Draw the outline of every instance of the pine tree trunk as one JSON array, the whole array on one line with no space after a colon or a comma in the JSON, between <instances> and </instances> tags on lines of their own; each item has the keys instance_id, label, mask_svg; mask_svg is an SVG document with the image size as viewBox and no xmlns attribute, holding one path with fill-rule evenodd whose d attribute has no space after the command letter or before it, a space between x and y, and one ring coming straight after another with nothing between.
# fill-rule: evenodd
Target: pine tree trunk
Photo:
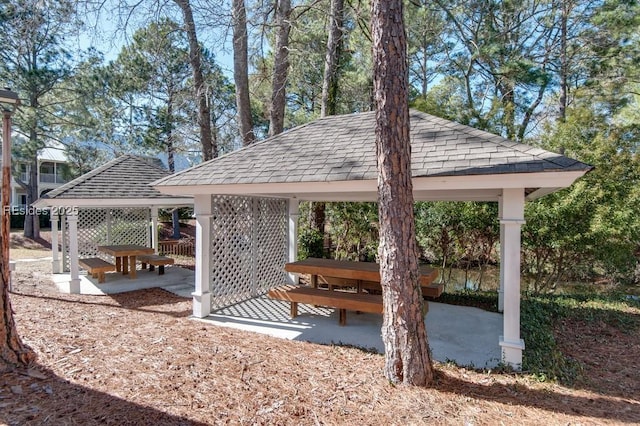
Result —
<instances>
[{"instance_id":1,"label":"pine tree trunk","mask_svg":"<svg viewBox=\"0 0 640 426\"><path fill-rule=\"evenodd\" d=\"M5 251L3 242L2 262L0 262L0 373L14 368L27 367L31 365L36 359L36 354L27 346L23 344L17 332L13 318L13 313L10 302L8 288L9 280L8 259L8 244ZM9 220L9 215L3 215L3 219Z\"/></svg>"},{"instance_id":2,"label":"pine tree trunk","mask_svg":"<svg viewBox=\"0 0 640 426\"><path fill-rule=\"evenodd\" d=\"M248 69L248 46L247 31L246 12L244 0L233 0L232 10L233 20L233 47L234 69L234 79L236 91L236 104L241 136L244 146L251 144L255 139L253 125L249 92Z\"/></svg>"},{"instance_id":3,"label":"pine tree trunk","mask_svg":"<svg viewBox=\"0 0 640 426\"><path fill-rule=\"evenodd\" d=\"M204 162L218 156L218 148L213 142L212 138L210 112L210 107L208 102L202 67L202 56L199 43L197 39L196 29L191 6L189 0L174 0L182 10L184 19L185 27L189 43L189 50L190 62L192 69L194 81L194 92L198 106L198 122L200 129L200 134L203 158Z\"/></svg>"},{"instance_id":4,"label":"pine tree trunk","mask_svg":"<svg viewBox=\"0 0 640 426\"><path fill-rule=\"evenodd\" d=\"M30 164L30 170L28 178L28 183L26 189L26 213L24 223L24 236L31 239L35 240L40 238L40 234L39 217L33 210L29 208L31 204L37 200L39 196L38 191L38 169L37 150Z\"/></svg>"},{"instance_id":5,"label":"pine tree trunk","mask_svg":"<svg viewBox=\"0 0 640 426\"><path fill-rule=\"evenodd\" d=\"M272 85L272 92L270 110L270 115L269 136L280 134L284 129L284 117L286 102L286 82L288 77L289 65L288 57L289 53L289 36L291 25L290 21L291 9L291 0L276 0L276 29L277 27L275 46L274 71Z\"/></svg>"},{"instance_id":6,"label":"pine tree trunk","mask_svg":"<svg viewBox=\"0 0 640 426\"><path fill-rule=\"evenodd\" d=\"M337 113L338 79L339 69L339 58L341 53L342 41L342 31L344 11L344 0L331 0L328 37L323 80L322 94L321 117L333 115Z\"/></svg>"},{"instance_id":7,"label":"pine tree trunk","mask_svg":"<svg viewBox=\"0 0 640 426\"><path fill-rule=\"evenodd\" d=\"M373 0L372 5L372 23L374 78L376 113L376 143L378 170L378 194L380 229L379 257L384 309L382 335L385 348L385 375L390 382L424 386L433 381L433 371L423 314L423 298L419 283L418 254L415 232L411 171L408 98L408 77L406 36L403 19L403 0Z\"/></svg>"}]
</instances>

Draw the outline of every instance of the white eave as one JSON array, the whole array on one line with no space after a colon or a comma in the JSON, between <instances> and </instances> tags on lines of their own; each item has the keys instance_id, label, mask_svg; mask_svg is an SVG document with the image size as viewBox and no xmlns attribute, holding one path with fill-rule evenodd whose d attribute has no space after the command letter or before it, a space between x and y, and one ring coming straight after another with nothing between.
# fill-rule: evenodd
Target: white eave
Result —
<instances>
[{"instance_id":1,"label":"white eave","mask_svg":"<svg viewBox=\"0 0 640 426\"><path fill-rule=\"evenodd\" d=\"M564 171L558 172L523 173L483 175L445 176L423 177L412 178L415 201L497 201L502 189L511 188L520 188L533 189L526 199L534 199L559 189L570 186L575 180L584 175L587 171ZM169 195L191 195L208 194L231 195L252 195L264 197L296 198L300 200L317 201L377 201L377 180L352 180L346 181L275 183L204 185L158 185L153 188Z\"/></svg>"},{"instance_id":2,"label":"white eave","mask_svg":"<svg viewBox=\"0 0 640 426\"><path fill-rule=\"evenodd\" d=\"M33 203L34 208L65 207L94 208L101 208L108 207L121 208L128 207L132 208L139 207L185 207L193 205L193 199L189 197L182 198L169 197L165 198L151 198L112 199L88 198L79 199L65 198L56 198L52 199L42 198ZM184 195L183 191L180 195Z\"/></svg>"}]
</instances>

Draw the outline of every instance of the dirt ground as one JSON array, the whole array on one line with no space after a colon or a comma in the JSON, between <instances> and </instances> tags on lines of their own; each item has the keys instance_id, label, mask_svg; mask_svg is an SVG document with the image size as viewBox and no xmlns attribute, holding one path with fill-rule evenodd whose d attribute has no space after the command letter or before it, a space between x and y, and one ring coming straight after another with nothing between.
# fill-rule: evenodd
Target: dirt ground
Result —
<instances>
[{"instance_id":1,"label":"dirt ground","mask_svg":"<svg viewBox=\"0 0 640 426\"><path fill-rule=\"evenodd\" d=\"M391 386L382 375L384 357L356 349L282 340L248 332L211 326L190 319L191 301L157 289L107 296L61 295L49 280L50 261L18 262L11 299L19 334L38 354L37 364L29 371L0 373L0 424L21 425L81 425L302 424L420 424L493 425L507 424L557 425L624 424L640 423L640 375L636 358L640 352L640 335L623 333L603 324L565 322L557 326L563 349L583 363L588 380L570 387L538 382L526 375L473 371L446 364L436 364L437 378L433 387L426 389Z\"/></svg>"}]
</instances>

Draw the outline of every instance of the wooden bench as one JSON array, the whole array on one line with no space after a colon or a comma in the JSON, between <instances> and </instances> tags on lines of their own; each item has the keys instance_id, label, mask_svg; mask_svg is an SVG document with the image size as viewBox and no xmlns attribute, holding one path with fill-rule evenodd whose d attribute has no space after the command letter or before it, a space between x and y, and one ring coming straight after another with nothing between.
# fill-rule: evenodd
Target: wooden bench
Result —
<instances>
[{"instance_id":1,"label":"wooden bench","mask_svg":"<svg viewBox=\"0 0 640 426\"><path fill-rule=\"evenodd\" d=\"M116 270L116 266L102 259L98 258L86 258L84 259L79 259L79 265L86 270L91 274L93 278L98 278L99 283L105 283L105 272L114 271Z\"/></svg>"},{"instance_id":2,"label":"wooden bench","mask_svg":"<svg viewBox=\"0 0 640 426\"><path fill-rule=\"evenodd\" d=\"M359 288L363 290L373 291L379 293L381 292L381 287L379 282L373 281L367 281L325 276L318 276L317 283L320 284L326 284L330 290L336 287L348 287ZM429 284L421 284L422 293L424 297L437 298L444 292L444 284L429 283Z\"/></svg>"},{"instance_id":3,"label":"wooden bench","mask_svg":"<svg viewBox=\"0 0 640 426\"><path fill-rule=\"evenodd\" d=\"M175 261L173 258L168 257L160 255L152 254L142 255L138 256L138 259L141 263L142 269L146 269L149 263L149 271L154 271L155 266L158 266L158 275L164 275L164 265L173 265Z\"/></svg>"},{"instance_id":4,"label":"wooden bench","mask_svg":"<svg viewBox=\"0 0 640 426\"><path fill-rule=\"evenodd\" d=\"M330 290L336 287L349 287L356 288L358 293L368 290L380 294L382 290L381 286L380 265L372 262L358 262L330 259L309 258L304 260L285 264L285 270L290 273L310 275L310 283L312 288L317 288L319 284L326 284ZM426 265L419 265L419 280L424 297L438 298L444 290L444 284L433 284L438 275L438 270Z\"/></svg>"},{"instance_id":5,"label":"wooden bench","mask_svg":"<svg viewBox=\"0 0 640 426\"><path fill-rule=\"evenodd\" d=\"M295 318L298 314L298 303L325 306L339 309L339 317L340 325L346 325L346 310L383 314L383 304L381 295L359 294L350 292L332 291L306 287L301 287L290 285L285 285L269 290L268 297L272 299L291 302L290 313L291 318Z\"/></svg>"}]
</instances>

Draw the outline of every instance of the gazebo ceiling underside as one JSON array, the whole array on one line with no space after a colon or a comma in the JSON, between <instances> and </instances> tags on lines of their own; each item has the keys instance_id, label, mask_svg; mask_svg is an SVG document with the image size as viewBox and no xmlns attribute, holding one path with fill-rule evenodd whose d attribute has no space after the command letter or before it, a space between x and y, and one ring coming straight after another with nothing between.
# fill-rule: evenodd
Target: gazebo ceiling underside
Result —
<instances>
[{"instance_id":1,"label":"gazebo ceiling underside","mask_svg":"<svg viewBox=\"0 0 640 426\"><path fill-rule=\"evenodd\" d=\"M174 195L225 194L288 198L315 201L375 201L377 197L377 173L375 149L375 112L329 117L311 122L242 149L156 181L152 185L164 193ZM412 110L411 118L412 174L414 197L416 201L497 201L504 188L525 188L528 199L533 199L570 185L593 167L562 155L508 140L493 134Z\"/></svg>"}]
</instances>

